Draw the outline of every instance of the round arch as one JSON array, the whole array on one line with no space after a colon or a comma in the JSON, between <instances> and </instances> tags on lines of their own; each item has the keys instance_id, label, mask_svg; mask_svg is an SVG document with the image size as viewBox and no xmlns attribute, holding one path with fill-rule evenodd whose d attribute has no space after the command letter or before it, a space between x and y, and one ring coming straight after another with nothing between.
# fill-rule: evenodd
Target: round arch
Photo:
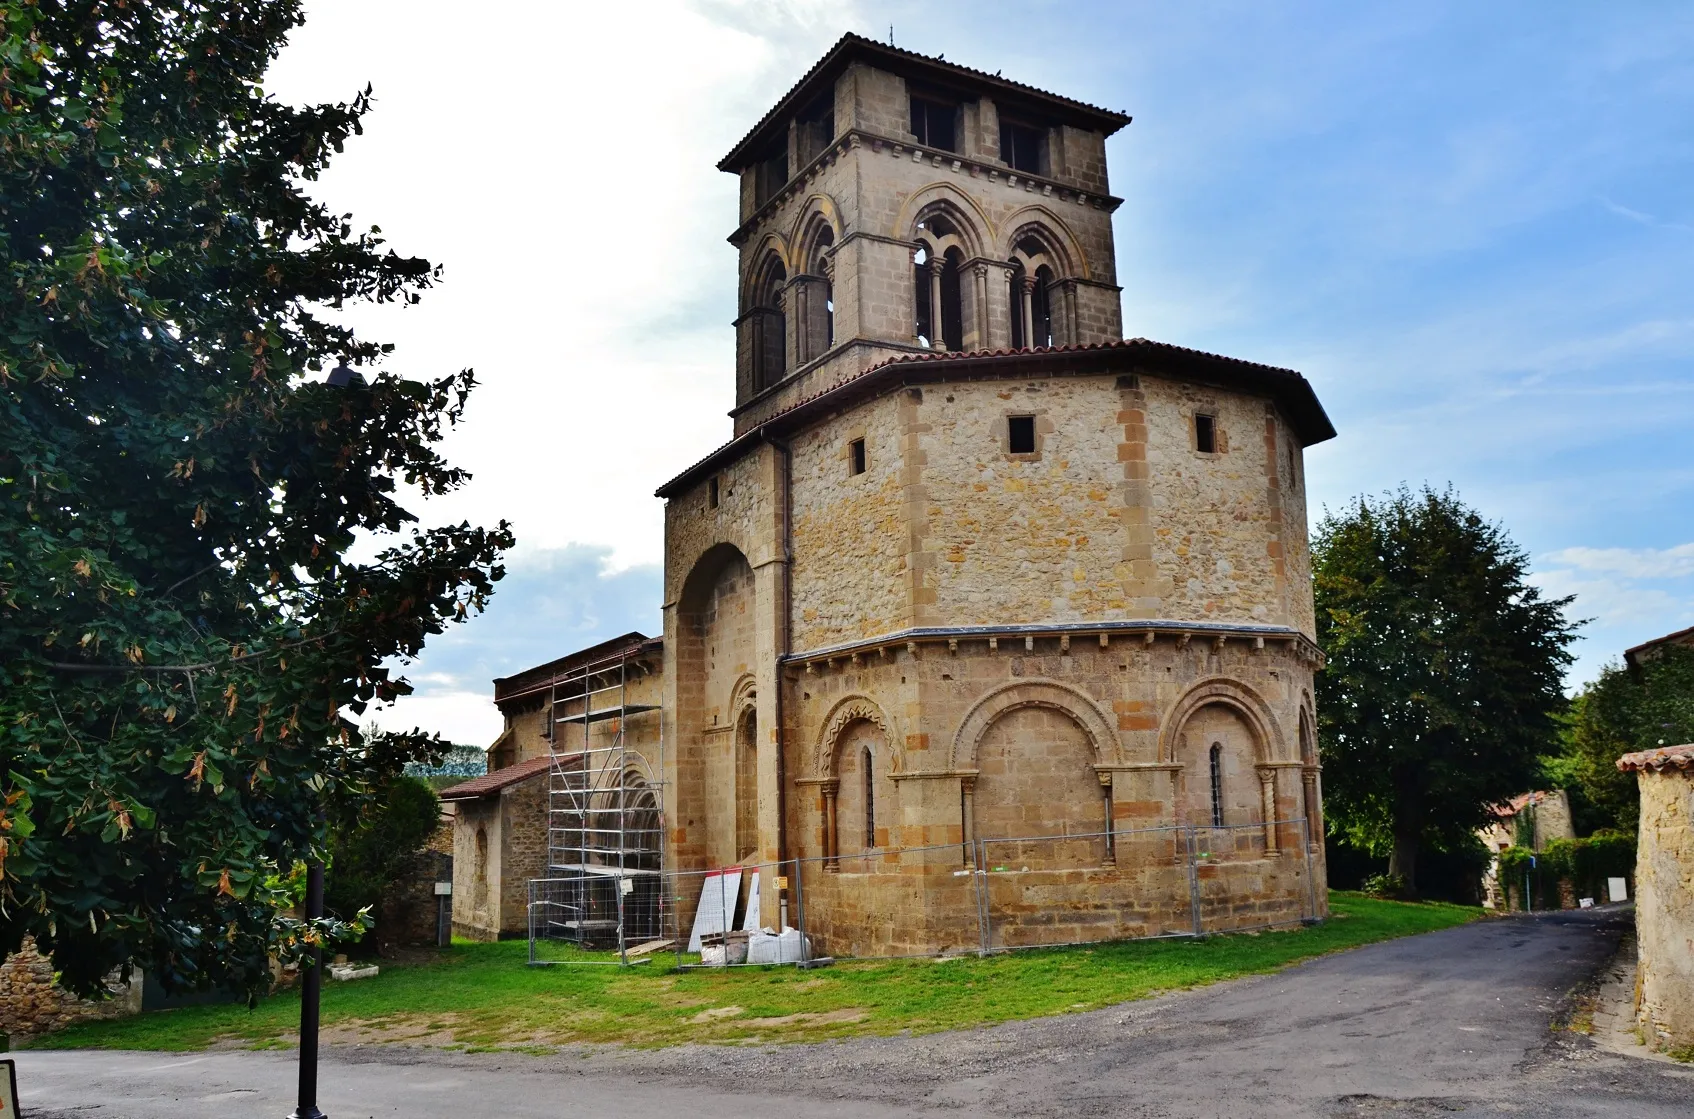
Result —
<instances>
[{"instance_id":1,"label":"round arch","mask_svg":"<svg viewBox=\"0 0 1694 1119\"><path fill-rule=\"evenodd\" d=\"M792 224L786 243L798 247L793 256L791 271L801 273L807 272L815 262L819 241L826 232L833 243L839 244L843 234L839 209L832 197L821 192L812 194L804 201L795 220Z\"/></svg>"},{"instance_id":2,"label":"round arch","mask_svg":"<svg viewBox=\"0 0 1694 1119\"><path fill-rule=\"evenodd\" d=\"M1024 707L1043 707L1058 711L1073 720L1088 736L1096 764L1118 760L1119 746L1113 723L1091 698L1079 690L1053 680L1032 679L1014 682L995 689L977 701L965 716L954 736L950 754L950 766L955 769L976 768L979 745L984 734L1005 713Z\"/></svg>"},{"instance_id":3,"label":"round arch","mask_svg":"<svg viewBox=\"0 0 1694 1119\"><path fill-rule=\"evenodd\" d=\"M838 776L838 748L842 735L854 722L867 721L878 727L888 745L890 773L901 772L903 760L892 721L880 705L865 695L851 695L837 702L826 716L814 745L811 761L811 772L816 778L829 779Z\"/></svg>"},{"instance_id":4,"label":"round arch","mask_svg":"<svg viewBox=\"0 0 1694 1119\"><path fill-rule=\"evenodd\" d=\"M1019 245L1032 239L1039 245L1060 279L1088 277L1088 262L1085 253L1067 225L1048 209L1038 205L1031 205L1018 210L1001 227L1009 231L995 254L1001 259L1009 260L1020 259L1030 267L1039 262L1029 253L1020 251Z\"/></svg>"},{"instance_id":5,"label":"round arch","mask_svg":"<svg viewBox=\"0 0 1694 1119\"><path fill-rule=\"evenodd\" d=\"M967 260L982 256L993 237L993 223L975 201L948 183L939 182L927 185L910 195L897 215L888 235L907 242L918 240L918 225L932 216L945 215L957 227L959 243Z\"/></svg>"},{"instance_id":6,"label":"round arch","mask_svg":"<svg viewBox=\"0 0 1694 1119\"><path fill-rule=\"evenodd\" d=\"M743 550L731 542L721 541L708 546L700 553L684 578L675 598L679 614L697 613L704 605L722 569L738 560L750 568L751 564Z\"/></svg>"},{"instance_id":7,"label":"round arch","mask_svg":"<svg viewBox=\"0 0 1694 1119\"><path fill-rule=\"evenodd\" d=\"M1261 764L1287 756L1283 732L1270 707L1255 691L1238 681L1222 677L1214 677L1195 684L1177 701L1162 720L1158 759L1162 762L1175 762L1178 740L1191 716L1203 706L1218 705L1232 709L1245 720L1254 737L1255 764Z\"/></svg>"}]
</instances>

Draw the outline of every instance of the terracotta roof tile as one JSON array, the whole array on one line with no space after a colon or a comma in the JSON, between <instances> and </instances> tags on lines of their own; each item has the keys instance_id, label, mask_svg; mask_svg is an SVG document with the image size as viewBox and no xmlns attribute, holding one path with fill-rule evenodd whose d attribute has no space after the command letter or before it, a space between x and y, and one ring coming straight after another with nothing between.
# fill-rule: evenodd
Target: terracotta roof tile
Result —
<instances>
[{"instance_id":1,"label":"terracotta roof tile","mask_svg":"<svg viewBox=\"0 0 1694 1119\"><path fill-rule=\"evenodd\" d=\"M1662 773L1674 769L1694 775L1694 743L1670 746L1627 754L1619 758L1616 764L1619 770L1627 772L1649 770Z\"/></svg>"},{"instance_id":2,"label":"terracotta roof tile","mask_svg":"<svg viewBox=\"0 0 1694 1119\"><path fill-rule=\"evenodd\" d=\"M510 787L546 773L554 758L545 754L515 764L442 790L438 795L443 802L453 802L478 799L496 794Z\"/></svg>"}]
</instances>

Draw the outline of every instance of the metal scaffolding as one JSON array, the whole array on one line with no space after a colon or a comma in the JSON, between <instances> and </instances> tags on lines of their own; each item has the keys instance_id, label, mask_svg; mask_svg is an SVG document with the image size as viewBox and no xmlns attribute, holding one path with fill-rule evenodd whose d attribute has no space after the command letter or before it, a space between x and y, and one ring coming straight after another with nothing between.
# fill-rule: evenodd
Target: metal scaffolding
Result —
<instances>
[{"instance_id":1,"label":"metal scaffolding","mask_svg":"<svg viewBox=\"0 0 1694 1119\"><path fill-rule=\"evenodd\" d=\"M629 947L657 938L664 927L662 775L664 771L663 719L660 704L631 702L631 685L648 671L640 662L642 645L630 645L556 674L548 691L552 762L549 768L547 875L530 883L530 960L537 963L537 940L565 941L581 948L616 948L622 958ZM654 720L653 736L637 735L644 746L650 740L652 753L644 755L631 746L630 720Z\"/></svg>"}]
</instances>

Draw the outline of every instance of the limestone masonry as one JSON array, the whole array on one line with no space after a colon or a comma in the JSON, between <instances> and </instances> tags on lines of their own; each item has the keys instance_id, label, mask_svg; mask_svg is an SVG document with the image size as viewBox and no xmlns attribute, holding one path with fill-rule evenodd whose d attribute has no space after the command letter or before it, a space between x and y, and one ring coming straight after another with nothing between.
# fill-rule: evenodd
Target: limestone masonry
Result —
<instances>
[{"instance_id":1,"label":"limestone masonry","mask_svg":"<svg viewBox=\"0 0 1694 1119\"><path fill-rule=\"evenodd\" d=\"M595 742L620 733L638 757L618 793L631 804L651 794L664 869L683 871L801 859L807 927L822 952L865 954L974 947L979 909L960 871L985 858L998 943L1053 943L1165 932L1202 907L1210 929L1252 926L1323 914L1321 792L1313 707L1314 637L1303 449L1335 434L1309 384L1295 372L1123 336L1104 142L1128 116L849 35L812 68L718 166L740 177L739 300L732 440L666 483L663 639L634 634L495 683L507 724L482 785L459 797L454 927L481 937L522 933L524 878L546 876L548 756L594 756ZM595 674L573 692L558 681L608 655L624 667L617 718L598 722ZM781 891L767 868L766 925ZM677 900L685 930L695 898Z\"/></svg>"}]
</instances>

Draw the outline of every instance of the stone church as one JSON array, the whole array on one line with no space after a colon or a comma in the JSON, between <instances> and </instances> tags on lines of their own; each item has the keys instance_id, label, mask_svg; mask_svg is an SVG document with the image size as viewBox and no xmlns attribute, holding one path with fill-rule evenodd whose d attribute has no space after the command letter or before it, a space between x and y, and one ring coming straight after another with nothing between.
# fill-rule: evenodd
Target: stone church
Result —
<instances>
[{"instance_id":1,"label":"stone church","mask_svg":"<svg viewBox=\"0 0 1694 1119\"><path fill-rule=\"evenodd\" d=\"M978 910L958 884L986 841L1040 836L996 875L1005 943L1143 935L1187 922L1192 890L1212 899L1211 928L1244 927L1323 912L1321 797L1311 689L1316 665L1302 449L1335 434L1310 385L1296 372L1123 335L1104 141L1131 118L1009 79L846 35L718 163L740 179L737 354L732 439L665 483L663 637L634 634L495 682L506 724L486 777L447 794L460 813L454 919L461 932L489 936L523 931L526 880L594 863L589 815L548 839L548 797L567 785L616 788L600 810L640 819L644 864L679 872L804 858L806 926L824 952L941 951L975 943ZM1230 829L1193 875L1178 850L1187 826Z\"/></svg>"}]
</instances>

